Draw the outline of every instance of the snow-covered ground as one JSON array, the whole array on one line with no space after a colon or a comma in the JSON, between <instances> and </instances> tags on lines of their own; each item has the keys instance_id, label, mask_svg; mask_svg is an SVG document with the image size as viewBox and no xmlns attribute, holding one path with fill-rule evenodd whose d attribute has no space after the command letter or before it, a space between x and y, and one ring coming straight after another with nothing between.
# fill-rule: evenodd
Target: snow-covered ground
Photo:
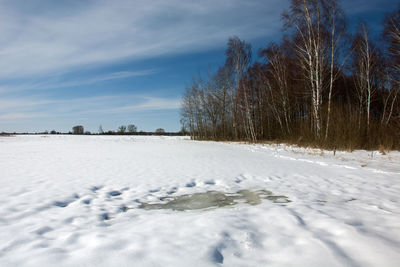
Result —
<instances>
[{"instance_id":1,"label":"snow-covered ground","mask_svg":"<svg viewBox=\"0 0 400 267\"><path fill-rule=\"evenodd\" d=\"M386 155L364 151L347 152L331 152L283 146L204 142L197 142L178 137L96 136L50 136L35 136L0 137L0 266L245 266L400 266L400 152L391 152ZM259 192L267 189L274 196L286 196L290 203L265 199L258 205L252 205L243 200L237 204L223 207L187 210L159 209L142 209L143 205L163 204L177 196L215 191L219 194L243 192Z\"/></svg>"}]
</instances>

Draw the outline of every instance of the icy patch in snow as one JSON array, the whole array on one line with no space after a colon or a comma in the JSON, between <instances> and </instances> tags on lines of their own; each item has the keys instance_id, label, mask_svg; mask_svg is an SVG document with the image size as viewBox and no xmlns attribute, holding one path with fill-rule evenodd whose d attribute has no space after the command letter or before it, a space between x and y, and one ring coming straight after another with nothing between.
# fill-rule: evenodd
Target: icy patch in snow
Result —
<instances>
[{"instance_id":1,"label":"icy patch in snow","mask_svg":"<svg viewBox=\"0 0 400 267\"><path fill-rule=\"evenodd\" d=\"M246 190L241 190L236 193L228 193L216 191L210 191L203 193L198 193L176 196L173 197L169 196L160 198L161 203L141 203L140 208L149 210L158 209L170 209L179 211L203 209L212 208L216 208L235 205L243 202L252 205L260 205L263 199L267 199L272 201L275 203L286 203L291 202L286 196L276 195L272 195L272 192L265 190L254 191Z\"/></svg>"}]
</instances>

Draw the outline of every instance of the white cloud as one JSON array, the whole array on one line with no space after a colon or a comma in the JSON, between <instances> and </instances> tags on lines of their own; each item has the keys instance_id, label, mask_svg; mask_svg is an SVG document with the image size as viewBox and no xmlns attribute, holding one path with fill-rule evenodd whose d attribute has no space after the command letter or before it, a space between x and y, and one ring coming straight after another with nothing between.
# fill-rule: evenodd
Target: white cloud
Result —
<instances>
[{"instance_id":1,"label":"white cloud","mask_svg":"<svg viewBox=\"0 0 400 267\"><path fill-rule=\"evenodd\" d=\"M102 96L78 98L60 100L60 99L43 98L39 99L32 98L20 99L4 99L0 101L0 120L17 122L15 121L31 118L59 118L85 116L95 116L99 117L111 114L120 114L124 115L152 111L158 111L175 110L179 109L180 103L180 98L167 98L138 95L129 95Z\"/></svg>"},{"instance_id":2,"label":"white cloud","mask_svg":"<svg viewBox=\"0 0 400 267\"><path fill-rule=\"evenodd\" d=\"M40 85L40 88L51 88L70 87L82 85L92 84L104 81L114 80L117 79L121 79L136 76L144 76L154 74L158 71L152 70L143 70L141 71L128 71L116 72L108 74L98 76L84 79L80 79L66 82L58 82L54 84Z\"/></svg>"},{"instance_id":3,"label":"white cloud","mask_svg":"<svg viewBox=\"0 0 400 267\"><path fill-rule=\"evenodd\" d=\"M25 91L35 89L50 89L70 87L93 84L100 82L121 79L132 77L152 75L158 72L157 70L147 69L148 70L132 71L128 71L114 72L100 75L92 76L94 77L76 78L70 79L66 81L60 79L59 75L52 78L41 79L37 82L18 83L17 85L10 85L0 86L0 93L11 92Z\"/></svg>"},{"instance_id":4,"label":"white cloud","mask_svg":"<svg viewBox=\"0 0 400 267\"><path fill-rule=\"evenodd\" d=\"M0 78L23 77L35 75L45 75L56 72L66 72L74 68L97 64L105 64L117 61L141 59L169 54L176 54L206 49L224 45L229 36L238 35L242 38L249 39L276 33L280 28L280 6L286 6L288 2L279 0L206 0L196 1L174 0L155 0L81 1L73 6L70 2L37 0L34 4L25 4L27 1L0 1Z\"/></svg>"},{"instance_id":5,"label":"white cloud","mask_svg":"<svg viewBox=\"0 0 400 267\"><path fill-rule=\"evenodd\" d=\"M0 120L8 121L12 121L24 119L29 119L34 118L47 116L45 114L35 113L30 112L28 113L10 113L0 114Z\"/></svg>"},{"instance_id":6,"label":"white cloud","mask_svg":"<svg viewBox=\"0 0 400 267\"><path fill-rule=\"evenodd\" d=\"M93 111L91 112L116 113L121 113L125 114L131 112L146 111L169 110L174 110L179 109L181 101L182 100L173 98L173 99L154 97L142 97L142 101L138 103L125 105L120 107L116 107L108 109Z\"/></svg>"}]
</instances>

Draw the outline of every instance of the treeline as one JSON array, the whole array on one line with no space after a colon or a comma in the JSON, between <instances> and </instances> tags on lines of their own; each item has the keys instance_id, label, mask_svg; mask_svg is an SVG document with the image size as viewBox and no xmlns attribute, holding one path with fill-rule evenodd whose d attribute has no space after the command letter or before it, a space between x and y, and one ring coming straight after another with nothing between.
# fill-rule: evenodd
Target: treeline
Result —
<instances>
[{"instance_id":1,"label":"treeline","mask_svg":"<svg viewBox=\"0 0 400 267\"><path fill-rule=\"evenodd\" d=\"M163 136L187 136L187 133L181 132L162 132L164 133L156 132L150 132L140 131L136 133L126 133L122 134L117 132L112 131L108 131L102 134L89 132L86 132L82 134L77 134L80 135L90 135L94 136L103 135L129 135L148 136L152 136L156 135ZM15 132L11 133L6 133L4 132L0 133L0 136L4 136L25 135L76 135L75 133L69 132L65 133L61 132L57 132L53 133L51 132L45 131L43 132L39 132L31 133L27 132L19 133Z\"/></svg>"},{"instance_id":2,"label":"treeline","mask_svg":"<svg viewBox=\"0 0 400 267\"><path fill-rule=\"evenodd\" d=\"M133 124L130 124L126 126L122 125L118 127L117 131L110 130L106 131L104 131L102 126L100 124L99 128L98 133L92 133L88 131L84 131L84 127L80 125L79 125L72 127L72 132L69 132L69 134L82 135L136 135L170 135L168 136L175 135L184 135L188 133L182 132L167 132L162 128L158 128L153 132L149 132L139 131L137 130L137 126ZM55 133L54 129L51 133Z\"/></svg>"},{"instance_id":3,"label":"treeline","mask_svg":"<svg viewBox=\"0 0 400 267\"><path fill-rule=\"evenodd\" d=\"M182 100L181 121L184 129L189 132L192 138L202 140L244 140L252 142L270 140L335 149L375 148L400 149L400 7L393 13L387 15L384 21L382 37L379 41L372 39L366 23L360 22L355 34L351 35L347 31L345 14L336 0L291 0L290 9L282 15L284 26L284 34L280 43L272 43L259 51L259 61L252 61L251 45L236 37L230 38L227 44L225 64L205 77L199 75L187 86Z\"/></svg>"},{"instance_id":4,"label":"treeline","mask_svg":"<svg viewBox=\"0 0 400 267\"><path fill-rule=\"evenodd\" d=\"M98 133L93 133L89 131L85 131L83 125L79 125L72 127L72 131L65 133L59 132L55 130L49 131L31 133L27 132L21 133L15 133L17 132L12 133L0 132L0 136L21 135L29 135L33 134L38 135L45 135L49 134L54 135L67 135L65 134L72 135L137 135L148 136L152 135L175 136L185 136L189 134L182 130L179 132L167 132L162 128L158 128L153 132L137 131L137 126L131 124L127 126L122 126L118 127L117 131L110 130L106 131L103 130L102 126L99 126L99 130Z\"/></svg>"}]
</instances>

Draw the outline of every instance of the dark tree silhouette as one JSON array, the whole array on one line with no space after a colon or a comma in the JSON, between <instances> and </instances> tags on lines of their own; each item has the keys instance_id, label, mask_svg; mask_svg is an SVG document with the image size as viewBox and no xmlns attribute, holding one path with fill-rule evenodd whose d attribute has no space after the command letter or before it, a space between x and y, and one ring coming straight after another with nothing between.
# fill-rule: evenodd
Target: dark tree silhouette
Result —
<instances>
[{"instance_id":1,"label":"dark tree silhouette","mask_svg":"<svg viewBox=\"0 0 400 267\"><path fill-rule=\"evenodd\" d=\"M84 127L80 125L76 126L75 126L71 129L73 130L73 134L84 134Z\"/></svg>"}]
</instances>

